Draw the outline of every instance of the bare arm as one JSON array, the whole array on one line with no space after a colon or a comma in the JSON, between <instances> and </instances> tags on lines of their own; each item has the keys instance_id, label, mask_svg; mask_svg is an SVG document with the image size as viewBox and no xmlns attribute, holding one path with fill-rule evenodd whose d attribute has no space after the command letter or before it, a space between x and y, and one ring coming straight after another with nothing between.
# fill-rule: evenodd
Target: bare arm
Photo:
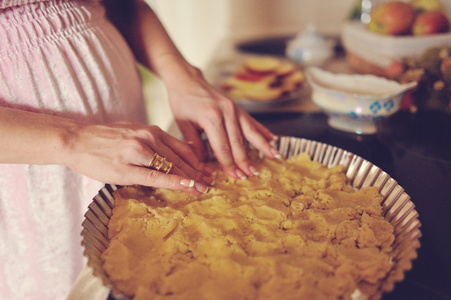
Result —
<instances>
[{"instance_id":1,"label":"bare arm","mask_svg":"<svg viewBox=\"0 0 451 300\"><path fill-rule=\"evenodd\" d=\"M174 44L158 18L151 8L143 0L111 0L105 2L108 16L123 34L133 51L138 61L153 71L164 80L169 80L174 77L170 75L175 71L181 71L181 68L186 68L190 71L198 70L186 61Z\"/></svg>"},{"instance_id":2,"label":"bare arm","mask_svg":"<svg viewBox=\"0 0 451 300\"><path fill-rule=\"evenodd\" d=\"M0 144L0 163L31 164L64 164L64 153L69 142L70 132L76 127L76 123L72 120L54 117L47 115L0 107L0 134L2 142Z\"/></svg>"},{"instance_id":3,"label":"bare arm","mask_svg":"<svg viewBox=\"0 0 451 300\"><path fill-rule=\"evenodd\" d=\"M155 126L148 126L136 123L122 122L105 125L83 123L72 120L44 114L0 107L0 163L27 164L54 164L67 166L87 176L102 182L125 185L134 184L175 189L183 189L193 193L200 193L206 190L205 182L209 183L207 172L201 172L205 167L192 153L188 145L168 135ZM159 172L151 170L146 167L150 159L155 152L164 154L171 161L175 163L174 174L164 176ZM192 179L196 179L195 186L189 187ZM179 149L174 152L170 149Z\"/></svg>"}]
</instances>

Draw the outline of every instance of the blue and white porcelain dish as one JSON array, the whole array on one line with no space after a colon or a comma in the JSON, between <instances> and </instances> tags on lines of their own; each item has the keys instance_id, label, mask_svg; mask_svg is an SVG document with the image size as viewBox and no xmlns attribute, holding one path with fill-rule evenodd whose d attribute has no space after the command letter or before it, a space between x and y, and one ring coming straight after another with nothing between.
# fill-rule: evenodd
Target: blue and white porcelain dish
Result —
<instances>
[{"instance_id":1,"label":"blue and white porcelain dish","mask_svg":"<svg viewBox=\"0 0 451 300\"><path fill-rule=\"evenodd\" d=\"M286 51L286 56L292 60L303 66L319 66L323 64L333 56L333 52L332 45L321 35L316 30L316 26L309 22L305 31L300 33L293 39L287 43Z\"/></svg>"},{"instance_id":2,"label":"blue and white porcelain dish","mask_svg":"<svg viewBox=\"0 0 451 300\"><path fill-rule=\"evenodd\" d=\"M374 134L378 131L375 122L396 112L400 109L402 99L406 92L417 86L416 82L405 84L401 84L395 81L372 75L346 74L337 74L326 71L316 67L309 67L306 72L307 81L312 88L312 100L319 107L329 116L328 124L332 127L339 130L361 134Z\"/></svg>"}]
</instances>

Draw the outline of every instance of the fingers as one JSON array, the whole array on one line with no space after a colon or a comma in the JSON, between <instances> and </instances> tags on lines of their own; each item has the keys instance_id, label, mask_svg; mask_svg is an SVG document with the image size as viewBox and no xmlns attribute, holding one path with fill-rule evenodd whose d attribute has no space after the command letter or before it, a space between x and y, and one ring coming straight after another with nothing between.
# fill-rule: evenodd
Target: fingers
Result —
<instances>
[{"instance_id":1,"label":"fingers","mask_svg":"<svg viewBox=\"0 0 451 300\"><path fill-rule=\"evenodd\" d=\"M257 172L256 168L252 166L248 159L247 154L247 150L244 143L244 138L240 124L238 122L237 113L237 109L235 106L225 107L225 127L233 158L234 162L237 167L235 170L237 177L244 179L248 176L254 176Z\"/></svg>"},{"instance_id":2,"label":"fingers","mask_svg":"<svg viewBox=\"0 0 451 300\"><path fill-rule=\"evenodd\" d=\"M245 137L254 147L260 151L267 157L275 159L280 159L281 157L280 152L269 143L278 137L273 134L265 127L254 119L249 116L245 113L244 113L239 116L240 120L240 124L242 124L243 133Z\"/></svg>"},{"instance_id":3,"label":"fingers","mask_svg":"<svg viewBox=\"0 0 451 300\"><path fill-rule=\"evenodd\" d=\"M189 144L181 141L169 135L165 134L161 138L161 143L154 145L154 150L158 153L165 153L166 159L173 164L174 174L184 175L197 181L201 181L208 184L212 183L213 179L210 178L212 171L209 167L200 161L193 152Z\"/></svg>"},{"instance_id":4,"label":"fingers","mask_svg":"<svg viewBox=\"0 0 451 300\"><path fill-rule=\"evenodd\" d=\"M188 144L177 139L169 135L156 126L150 126L149 127L139 128L128 142L124 142L118 147L124 154L124 161L132 165L154 169L162 171L163 175L170 167L170 173L194 180L206 184L210 184L214 181L210 177L211 173L204 163L199 161Z\"/></svg>"},{"instance_id":5,"label":"fingers","mask_svg":"<svg viewBox=\"0 0 451 300\"><path fill-rule=\"evenodd\" d=\"M126 170L127 177L126 181L135 184L157 188L162 188L176 190L183 190L190 193L195 194L202 194L208 191L208 186L205 184L183 176L171 174L166 174L162 172L146 168L135 166L129 166Z\"/></svg>"},{"instance_id":6,"label":"fingers","mask_svg":"<svg viewBox=\"0 0 451 300\"><path fill-rule=\"evenodd\" d=\"M177 139L166 133L157 126L147 126L135 123L114 123L113 126L122 130L121 139L115 143L115 149L120 152L118 161L122 161L124 164L139 168L137 169L131 168L135 172L140 169L141 173L144 171L152 180L158 173L159 183L167 176L166 172L170 169L170 174L180 176L179 180L187 179L176 184L179 189L188 187L192 185L191 180L197 184L209 185L214 181L211 177L211 170L203 163L198 159L188 144ZM134 180L139 180L136 176ZM144 182L141 178L140 182Z\"/></svg>"},{"instance_id":7,"label":"fingers","mask_svg":"<svg viewBox=\"0 0 451 300\"><path fill-rule=\"evenodd\" d=\"M121 173L126 174L127 178L123 180L128 184L138 184L158 188L162 188L184 190L191 193L197 194L201 194L207 191L208 187L213 181L213 179L194 169L189 165L179 159L177 160L177 156L169 154L170 151L162 152L168 157L164 157L155 152L153 154L146 165L139 165L129 164L126 171ZM165 147L160 144L159 149L164 149ZM171 161L177 161L177 166L176 164ZM118 184L124 184L122 181ZM188 148L189 150L189 146L185 145Z\"/></svg>"},{"instance_id":8,"label":"fingers","mask_svg":"<svg viewBox=\"0 0 451 300\"><path fill-rule=\"evenodd\" d=\"M229 142L229 140L222 115L220 115L210 119L210 123L206 123L203 127L206 133L213 151L221 167L227 175L236 178L240 178L244 177L244 172L243 174L241 170L237 174L237 168L235 164L233 155L232 154L232 148Z\"/></svg>"},{"instance_id":9,"label":"fingers","mask_svg":"<svg viewBox=\"0 0 451 300\"><path fill-rule=\"evenodd\" d=\"M184 121L178 121L177 123L179 128L188 144L196 155L199 160L201 161L205 161L206 156L204 143L198 131L191 123Z\"/></svg>"},{"instance_id":10,"label":"fingers","mask_svg":"<svg viewBox=\"0 0 451 300\"><path fill-rule=\"evenodd\" d=\"M231 99L222 100L220 113L214 116L212 112L209 119L205 120L202 127L204 128L217 159L224 171L230 176L243 179L249 176L259 175L257 169L252 165L247 156L247 150L245 144L245 139L248 141L265 155L270 158L280 158L280 153L269 143L276 137L269 130L236 106Z\"/></svg>"},{"instance_id":11,"label":"fingers","mask_svg":"<svg viewBox=\"0 0 451 300\"><path fill-rule=\"evenodd\" d=\"M127 122L121 122L106 125L86 124L80 125L77 130L73 130L66 150L68 159L66 165L76 171L100 182L122 185L142 185L151 187L184 190L190 193L199 194L206 192L213 179L204 173L205 164L199 161L187 143L177 140L157 127ZM159 170L150 169L148 165Z\"/></svg>"}]
</instances>

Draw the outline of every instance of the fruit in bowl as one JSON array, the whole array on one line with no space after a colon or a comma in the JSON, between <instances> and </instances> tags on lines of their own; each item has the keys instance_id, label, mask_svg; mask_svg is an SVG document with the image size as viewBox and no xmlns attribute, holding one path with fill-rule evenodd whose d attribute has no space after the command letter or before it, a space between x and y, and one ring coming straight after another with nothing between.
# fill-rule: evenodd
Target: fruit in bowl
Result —
<instances>
[{"instance_id":1,"label":"fruit in bowl","mask_svg":"<svg viewBox=\"0 0 451 300\"><path fill-rule=\"evenodd\" d=\"M409 33L415 18L415 12L412 5L408 3L397 1L392 2L386 2L376 7L372 12L370 21L368 25L369 30L377 33L393 35L400 35Z\"/></svg>"},{"instance_id":2,"label":"fruit in bowl","mask_svg":"<svg viewBox=\"0 0 451 300\"><path fill-rule=\"evenodd\" d=\"M417 36L422 35L427 35L439 33L444 33L449 32L450 28L450 23L447 17L443 12L439 11L427 11L425 12L421 12L416 18L412 26L412 33Z\"/></svg>"},{"instance_id":3,"label":"fruit in bowl","mask_svg":"<svg viewBox=\"0 0 451 300\"><path fill-rule=\"evenodd\" d=\"M353 21L343 23L341 31L341 41L343 46L346 51L346 60L347 64L354 72L384 76L388 68L392 68L388 72L396 71L396 66L391 66L393 61L400 62L407 58L419 58L423 52L429 48L438 47L445 45L451 45L451 34L447 25L450 20L450 15L445 22L445 17L439 17L427 20L431 15L436 16L443 15L444 8L441 12L437 7L441 7L441 3L437 0L419 0L411 2L404 2L404 6L412 6L415 13L415 18L409 30L405 34L399 35L377 32L370 26L361 22ZM373 13L376 13L384 3L390 4L394 2L385 2L373 8Z\"/></svg>"},{"instance_id":4,"label":"fruit in bowl","mask_svg":"<svg viewBox=\"0 0 451 300\"><path fill-rule=\"evenodd\" d=\"M412 0L409 2L395 1L389 2L385 2L375 7L372 11L370 17L370 21L368 24L368 30L376 33L395 36L402 35L409 35L420 36L450 32L450 21L447 15L441 11L442 6L440 0Z\"/></svg>"},{"instance_id":5,"label":"fruit in bowl","mask_svg":"<svg viewBox=\"0 0 451 300\"><path fill-rule=\"evenodd\" d=\"M411 0L411 3L416 12L428 11L440 10L443 8L441 2L438 0Z\"/></svg>"}]
</instances>

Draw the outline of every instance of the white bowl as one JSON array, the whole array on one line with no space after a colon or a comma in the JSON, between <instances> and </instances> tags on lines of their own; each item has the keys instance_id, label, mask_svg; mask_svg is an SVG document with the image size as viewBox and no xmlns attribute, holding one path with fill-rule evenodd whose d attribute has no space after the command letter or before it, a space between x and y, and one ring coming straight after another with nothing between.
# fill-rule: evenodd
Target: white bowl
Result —
<instances>
[{"instance_id":1,"label":"white bowl","mask_svg":"<svg viewBox=\"0 0 451 300\"><path fill-rule=\"evenodd\" d=\"M341 29L341 40L344 48L349 52L360 58L364 61L383 69L387 67L394 61L400 61L405 58L412 58L419 57L427 48L438 47L451 44L451 33L441 33L432 35L416 36L406 35L408 36L398 36L384 35L372 32L367 29L366 25L360 22L345 22Z\"/></svg>"},{"instance_id":2,"label":"white bowl","mask_svg":"<svg viewBox=\"0 0 451 300\"><path fill-rule=\"evenodd\" d=\"M372 134L376 133L377 129L375 122L394 113L399 110L402 98L406 92L416 86L416 82L405 84L401 84L395 81L372 75L342 74L336 74L325 71L316 67L309 67L306 72L307 79L312 88L312 100L318 106L329 116L328 122L331 127L344 131L360 134Z\"/></svg>"}]
</instances>

